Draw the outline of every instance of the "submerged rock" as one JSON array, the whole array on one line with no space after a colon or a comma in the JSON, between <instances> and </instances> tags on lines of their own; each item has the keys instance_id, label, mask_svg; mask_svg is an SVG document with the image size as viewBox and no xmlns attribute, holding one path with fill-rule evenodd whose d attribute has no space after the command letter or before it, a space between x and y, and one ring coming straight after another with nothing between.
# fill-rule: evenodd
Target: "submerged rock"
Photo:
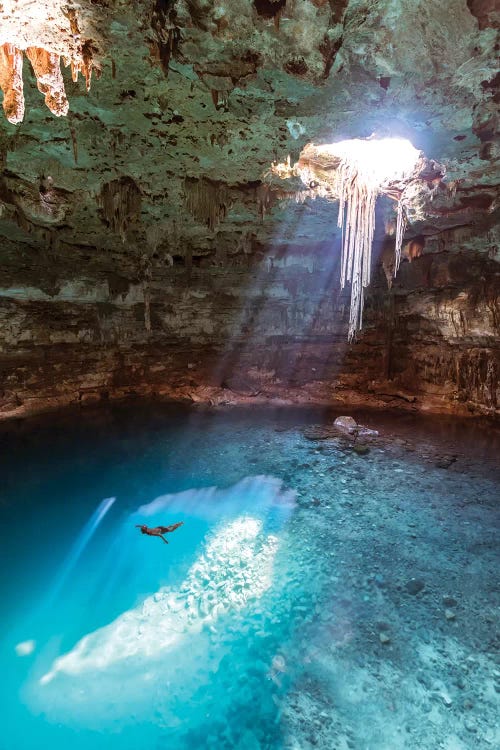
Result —
<instances>
[{"instance_id":1,"label":"submerged rock","mask_svg":"<svg viewBox=\"0 0 500 750\"><path fill-rule=\"evenodd\" d=\"M405 589L410 595L415 595L422 591L425 587L425 583L421 579L411 578L405 585Z\"/></svg>"},{"instance_id":2,"label":"submerged rock","mask_svg":"<svg viewBox=\"0 0 500 750\"><path fill-rule=\"evenodd\" d=\"M448 708L452 706L453 702L452 698L450 697L448 693L444 692L443 691L440 695L442 701L444 705Z\"/></svg>"},{"instance_id":3,"label":"submerged rock","mask_svg":"<svg viewBox=\"0 0 500 750\"><path fill-rule=\"evenodd\" d=\"M436 461L435 466L438 468L448 469L456 460L456 456L442 456Z\"/></svg>"},{"instance_id":4,"label":"submerged rock","mask_svg":"<svg viewBox=\"0 0 500 750\"><path fill-rule=\"evenodd\" d=\"M353 417L347 416L340 416L335 419L334 424L335 427L342 432L346 433L351 434L355 433L358 429L358 425Z\"/></svg>"},{"instance_id":5,"label":"submerged rock","mask_svg":"<svg viewBox=\"0 0 500 750\"><path fill-rule=\"evenodd\" d=\"M369 448L367 445L361 444L354 444L352 450L359 455L365 455L369 453Z\"/></svg>"},{"instance_id":6,"label":"submerged rock","mask_svg":"<svg viewBox=\"0 0 500 750\"><path fill-rule=\"evenodd\" d=\"M391 641L390 631L390 627L388 623L384 621L376 623L379 631L379 640L381 644L389 644Z\"/></svg>"},{"instance_id":7,"label":"submerged rock","mask_svg":"<svg viewBox=\"0 0 500 750\"><path fill-rule=\"evenodd\" d=\"M358 424L358 437L367 437L371 438L378 437L379 433L377 430L374 430L366 427L360 426Z\"/></svg>"}]
</instances>

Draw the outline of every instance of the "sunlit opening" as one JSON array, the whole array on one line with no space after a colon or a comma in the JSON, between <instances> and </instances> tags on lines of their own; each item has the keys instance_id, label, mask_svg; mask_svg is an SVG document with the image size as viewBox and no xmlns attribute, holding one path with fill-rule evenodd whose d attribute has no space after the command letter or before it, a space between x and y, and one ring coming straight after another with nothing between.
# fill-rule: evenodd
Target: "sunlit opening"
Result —
<instances>
[{"instance_id":1,"label":"sunlit opening","mask_svg":"<svg viewBox=\"0 0 500 750\"><path fill-rule=\"evenodd\" d=\"M376 199L385 185L409 178L416 168L420 153L407 141L399 139L363 140L342 141L331 147L340 160L337 170L338 191L340 202L338 224L344 231L341 266L341 287L345 287L346 281L351 282L351 299L348 338L353 341L357 331L362 328L364 299L364 289L369 285L371 277L371 259L375 222ZM399 267L405 223L402 200L398 199L395 249L395 269Z\"/></svg>"},{"instance_id":2,"label":"sunlit opening","mask_svg":"<svg viewBox=\"0 0 500 750\"><path fill-rule=\"evenodd\" d=\"M398 271L406 222L403 194L408 184L417 177L423 164L422 155L408 140L397 138L373 139L375 138L346 140L331 144L306 146L297 163L292 167L290 162L272 165L271 172L282 178L298 176L307 187L315 190L317 194L339 200L338 226L342 229L341 288L350 282L351 292L348 337L351 342L363 325L364 289L370 284L372 247L374 234L376 201L379 194L385 193L397 201L394 274Z\"/></svg>"},{"instance_id":3,"label":"sunlit opening","mask_svg":"<svg viewBox=\"0 0 500 750\"><path fill-rule=\"evenodd\" d=\"M358 179L362 177L365 182L380 188L392 181L402 180L411 175L415 169L420 157L420 153L408 140L399 138L386 138L374 140L353 139L316 147L316 152L338 157L349 164L358 173Z\"/></svg>"}]
</instances>

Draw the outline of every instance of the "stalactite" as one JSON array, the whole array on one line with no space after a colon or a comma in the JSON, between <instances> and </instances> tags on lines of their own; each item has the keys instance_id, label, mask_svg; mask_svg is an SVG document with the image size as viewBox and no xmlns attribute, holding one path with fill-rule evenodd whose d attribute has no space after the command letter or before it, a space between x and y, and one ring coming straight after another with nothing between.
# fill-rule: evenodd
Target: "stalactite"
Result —
<instances>
[{"instance_id":1,"label":"stalactite","mask_svg":"<svg viewBox=\"0 0 500 750\"><path fill-rule=\"evenodd\" d=\"M6 43L0 46L0 87L4 93L3 107L7 120L14 124L21 122L24 116L24 101L22 71L23 61L23 52L10 44Z\"/></svg>"},{"instance_id":2,"label":"stalactite","mask_svg":"<svg viewBox=\"0 0 500 750\"><path fill-rule=\"evenodd\" d=\"M77 141L76 130L74 126L70 124L70 134L72 142L72 147L75 165L79 164L78 163L78 145Z\"/></svg>"},{"instance_id":3,"label":"stalactite","mask_svg":"<svg viewBox=\"0 0 500 750\"><path fill-rule=\"evenodd\" d=\"M285 163L272 165L270 172L285 180L298 176L314 196L321 195L332 200L339 199L338 225L342 230L341 287L350 282L351 294L348 337L351 342L362 325L364 297L364 290L370 282L372 245L375 222L375 209L377 196L383 193L397 202L397 214L395 226L386 223L386 232L391 235L395 232L394 262L383 262L386 276L390 265L396 274L400 263L403 238L410 208L414 217L416 191L421 190L419 176L424 166L420 153L410 144L399 139L355 139L322 146L309 145L304 148L297 163L292 167L289 160ZM432 172L433 179L435 172L443 173L441 168ZM421 200L416 209L422 211ZM392 276L388 281L389 289L392 285Z\"/></svg>"},{"instance_id":4,"label":"stalactite","mask_svg":"<svg viewBox=\"0 0 500 750\"><path fill-rule=\"evenodd\" d=\"M364 289L370 284L371 268L371 258L375 219L376 198L381 191L383 182L374 178L368 169L365 174L362 166L353 162L347 157L342 157L337 168L337 191L339 198L338 226L343 229L343 236L341 266L341 289L348 280L351 284L351 299L348 337L350 341L354 340L357 331L362 328L364 297ZM397 204L393 275L397 274L401 260L402 245L407 223L404 190L400 194Z\"/></svg>"},{"instance_id":5,"label":"stalactite","mask_svg":"<svg viewBox=\"0 0 500 750\"><path fill-rule=\"evenodd\" d=\"M259 212L262 221L263 220L268 210L272 205L272 197L270 187L267 183L263 183L256 188L256 195Z\"/></svg>"},{"instance_id":6,"label":"stalactite","mask_svg":"<svg viewBox=\"0 0 500 750\"><path fill-rule=\"evenodd\" d=\"M213 231L218 224L225 218L228 210L232 206L232 201L229 189L225 185L211 181L205 178L200 179L186 178L184 185L186 206L195 219L205 224Z\"/></svg>"},{"instance_id":7,"label":"stalactite","mask_svg":"<svg viewBox=\"0 0 500 750\"><path fill-rule=\"evenodd\" d=\"M304 202L310 195L310 190L289 191L281 189L264 182L256 188L256 197L260 216L263 221L266 214L278 200L290 200L300 204Z\"/></svg>"},{"instance_id":8,"label":"stalactite","mask_svg":"<svg viewBox=\"0 0 500 750\"><path fill-rule=\"evenodd\" d=\"M93 50L91 42L88 39L82 46L82 56L81 71L85 79L86 83L86 90L89 91L90 90L91 80L93 69Z\"/></svg>"},{"instance_id":9,"label":"stalactite","mask_svg":"<svg viewBox=\"0 0 500 750\"><path fill-rule=\"evenodd\" d=\"M142 286L144 305L144 323L145 329L149 334L152 330L151 321L151 294L150 285L153 274L152 262L150 256L145 253L141 256L140 263L139 277L142 278Z\"/></svg>"},{"instance_id":10,"label":"stalactite","mask_svg":"<svg viewBox=\"0 0 500 750\"><path fill-rule=\"evenodd\" d=\"M144 282L143 285L144 307L144 323L146 332L150 333L152 329L151 324L151 312L150 308L151 298L150 290L147 282Z\"/></svg>"},{"instance_id":11,"label":"stalactite","mask_svg":"<svg viewBox=\"0 0 500 750\"><path fill-rule=\"evenodd\" d=\"M176 54L181 40L181 29L176 25L177 11L174 4L162 0L156 0L151 18L151 27L155 33L156 39L151 46L151 50L153 54L159 61L162 69L166 77L168 76L170 59Z\"/></svg>"},{"instance_id":12,"label":"stalactite","mask_svg":"<svg viewBox=\"0 0 500 750\"><path fill-rule=\"evenodd\" d=\"M25 48L26 55L30 61L36 78L39 91L44 94L46 104L54 115L63 116L67 114L69 107L60 66L61 56L42 47L31 45ZM14 124L21 122L24 116L24 101L22 71L23 65L23 51L10 43L4 43L0 48L0 87L4 93L3 108L7 119ZM89 90L93 71L100 78L100 68L94 64L93 59L95 49L91 40L86 40L80 44L78 25L76 20L75 11L68 11L67 16L69 18L72 35L78 40L78 52L62 56L64 64L71 66L72 81L77 81L79 71L85 76L87 90Z\"/></svg>"},{"instance_id":13,"label":"stalactite","mask_svg":"<svg viewBox=\"0 0 500 750\"><path fill-rule=\"evenodd\" d=\"M97 201L107 225L125 241L125 236L128 226L140 215L141 203L141 194L139 188L132 178L128 177L123 177L112 181L104 185Z\"/></svg>"},{"instance_id":14,"label":"stalactite","mask_svg":"<svg viewBox=\"0 0 500 750\"><path fill-rule=\"evenodd\" d=\"M396 238L395 241L395 259L394 276L396 275L399 269L401 258L401 253L402 243L407 224L406 215L404 211L402 197L398 200L397 207Z\"/></svg>"},{"instance_id":15,"label":"stalactite","mask_svg":"<svg viewBox=\"0 0 500 750\"><path fill-rule=\"evenodd\" d=\"M410 263L415 259L421 257L425 244L425 240L421 235L409 241L403 249L402 254L407 257Z\"/></svg>"},{"instance_id":16,"label":"stalactite","mask_svg":"<svg viewBox=\"0 0 500 750\"><path fill-rule=\"evenodd\" d=\"M168 76L170 60L175 53L179 45L180 39L180 30L176 28L171 28L166 31L166 39L164 40L161 35L159 42L154 43L153 50L160 63L162 69L166 77Z\"/></svg>"},{"instance_id":17,"label":"stalactite","mask_svg":"<svg viewBox=\"0 0 500 750\"><path fill-rule=\"evenodd\" d=\"M95 67L93 60L93 49L91 41L87 40L81 47L81 57L82 58L70 61L72 78L75 83L78 79L78 75L81 71L86 83L86 91L90 90L92 75L95 69L96 78L100 78L100 68Z\"/></svg>"},{"instance_id":18,"label":"stalactite","mask_svg":"<svg viewBox=\"0 0 500 750\"><path fill-rule=\"evenodd\" d=\"M228 92L216 90L217 89L210 89L211 93L212 100L216 109L216 110L220 110L227 111L228 107Z\"/></svg>"},{"instance_id":19,"label":"stalactite","mask_svg":"<svg viewBox=\"0 0 500 750\"><path fill-rule=\"evenodd\" d=\"M371 266L371 254L375 221L375 206L379 187L362 178L355 167L346 160L341 160L337 171L338 179L339 206L338 225L343 231L343 238L341 262L341 288L343 288L348 280L351 284L351 299L348 337L351 342L362 325L364 297L363 290L370 284Z\"/></svg>"},{"instance_id":20,"label":"stalactite","mask_svg":"<svg viewBox=\"0 0 500 750\"><path fill-rule=\"evenodd\" d=\"M58 54L51 53L44 49L36 47L27 47L26 54L32 66L37 82L37 86L39 91L44 94L46 104L50 111L57 116L67 115L69 107L65 92L63 79L60 67L60 58Z\"/></svg>"},{"instance_id":21,"label":"stalactite","mask_svg":"<svg viewBox=\"0 0 500 750\"><path fill-rule=\"evenodd\" d=\"M77 82L79 71L85 78L88 91L92 76L100 77L101 67L93 61L98 49L92 38L83 39L80 31L77 10L57 3L57 9L37 2L26 3L18 2L10 5L28 6L24 9L20 7L5 11L3 16L5 28L1 28L2 43L0 47L0 87L4 93L3 109L9 122L18 123L23 119L24 111L23 82L22 78L23 54L30 60L40 92L44 94L46 106L57 116L66 115L69 107L61 71L61 58L64 66L70 66L73 81ZM66 21L60 18L59 14L65 17Z\"/></svg>"},{"instance_id":22,"label":"stalactite","mask_svg":"<svg viewBox=\"0 0 500 750\"><path fill-rule=\"evenodd\" d=\"M93 58L94 56L94 48L91 40L87 39L81 43L80 32L76 11L77 10L69 8L64 12L69 21L71 32L75 40L78 40L78 55L72 57L70 62L72 79L75 83L78 79L78 75L80 71L85 78L87 92L90 88L91 79L94 66ZM97 74L98 70L96 67L96 76Z\"/></svg>"}]
</instances>

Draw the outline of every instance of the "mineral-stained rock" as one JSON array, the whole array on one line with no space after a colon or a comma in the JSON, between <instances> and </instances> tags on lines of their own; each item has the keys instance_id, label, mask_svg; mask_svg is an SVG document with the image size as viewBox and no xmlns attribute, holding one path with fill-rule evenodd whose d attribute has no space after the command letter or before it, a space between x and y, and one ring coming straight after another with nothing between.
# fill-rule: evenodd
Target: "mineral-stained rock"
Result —
<instances>
[{"instance_id":1,"label":"mineral-stained rock","mask_svg":"<svg viewBox=\"0 0 500 750\"><path fill-rule=\"evenodd\" d=\"M210 230L214 230L219 223L224 219L228 210L232 202L229 192L225 185L219 185L207 179L201 180L186 179L184 186L186 198L186 206L194 218L198 221L208 226Z\"/></svg>"},{"instance_id":2,"label":"mineral-stained rock","mask_svg":"<svg viewBox=\"0 0 500 750\"><path fill-rule=\"evenodd\" d=\"M15 124L21 122L24 116L24 100L22 70L23 64L23 56L22 51L18 49L12 44L6 43L0 46L0 87L3 92L3 107L5 115L10 122Z\"/></svg>"},{"instance_id":3,"label":"mineral-stained rock","mask_svg":"<svg viewBox=\"0 0 500 750\"><path fill-rule=\"evenodd\" d=\"M124 240L126 231L130 223L137 219L140 212L141 204L141 195L136 183L129 177L124 177L110 182L104 185L98 198L98 204L102 211L104 219L108 226Z\"/></svg>"},{"instance_id":4,"label":"mineral-stained rock","mask_svg":"<svg viewBox=\"0 0 500 750\"><path fill-rule=\"evenodd\" d=\"M38 90L45 95L45 102L51 112L57 116L66 115L68 111L69 107L65 92L64 83L60 67L60 60L59 55L48 52L47 50L35 47L27 47L26 54L32 65L36 77Z\"/></svg>"}]
</instances>

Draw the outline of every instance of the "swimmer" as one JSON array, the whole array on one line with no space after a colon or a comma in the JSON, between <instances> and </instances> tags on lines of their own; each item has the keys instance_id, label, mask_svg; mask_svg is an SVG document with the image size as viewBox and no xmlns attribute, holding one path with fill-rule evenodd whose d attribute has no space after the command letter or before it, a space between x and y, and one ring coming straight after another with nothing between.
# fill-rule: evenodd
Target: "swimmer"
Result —
<instances>
[{"instance_id":1,"label":"swimmer","mask_svg":"<svg viewBox=\"0 0 500 750\"><path fill-rule=\"evenodd\" d=\"M168 545L168 541L164 538L163 534L170 533L174 531L178 528L183 525L183 522L181 522L168 526L160 526L151 528L145 525L136 525L137 528L140 528L142 534L160 537Z\"/></svg>"}]
</instances>

